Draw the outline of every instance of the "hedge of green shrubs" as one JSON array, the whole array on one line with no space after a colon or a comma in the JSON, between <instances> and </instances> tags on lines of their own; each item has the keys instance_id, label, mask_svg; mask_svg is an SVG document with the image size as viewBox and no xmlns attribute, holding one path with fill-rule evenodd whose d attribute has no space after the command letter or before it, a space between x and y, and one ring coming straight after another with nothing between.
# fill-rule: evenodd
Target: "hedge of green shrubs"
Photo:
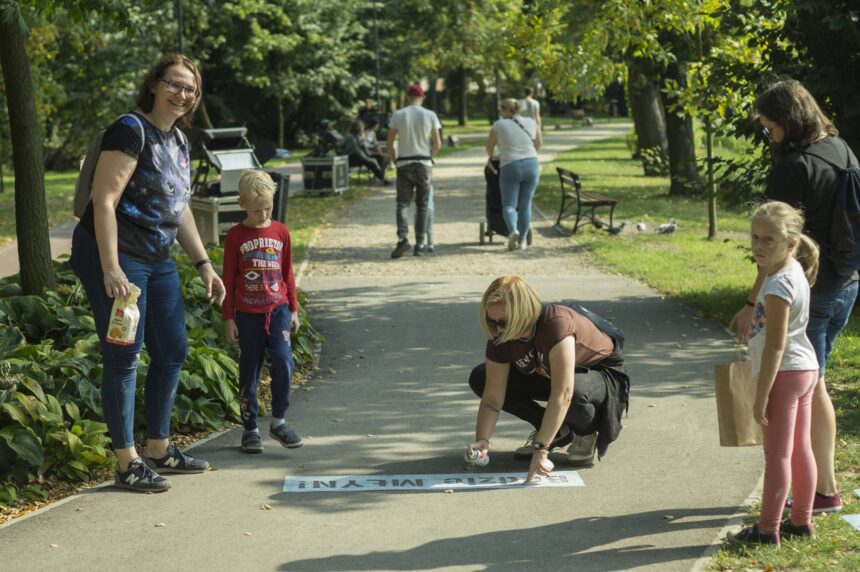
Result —
<instances>
[{"instance_id":1,"label":"hedge of green shrubs","mask_svg":"<svg viewBox=\"0 0 860 572\"><path fill-rule=\"evenodd\" d=\"M90 310L81 286L66 262L54 263L59 287L40 296L23 296L16 276L0 280L0 508L21 498L40 498L46 494L39 485L47 477L78 481L91 479L95 469L113 465L107 428L102 419L100 389L102 364L99 344ZM221 428L226 423L239 421L237 347L224 341L220 308L208 302L203 284L187 257L177 251L174 255L178 265L186 306L189 354L181 374L171 423L175 433ZM294 356L298 369L309 369L313 362L312 347L321 339L302 312L300 334L293 339ZM140 360L135 424L138 438L142 437L143 417L143 387L149 359L144 350ZM210 257L217 262L224 254L218 250L210 252ZM300 303L304 304L305 294L299 291Z\"/></svg>"}]
</instances>

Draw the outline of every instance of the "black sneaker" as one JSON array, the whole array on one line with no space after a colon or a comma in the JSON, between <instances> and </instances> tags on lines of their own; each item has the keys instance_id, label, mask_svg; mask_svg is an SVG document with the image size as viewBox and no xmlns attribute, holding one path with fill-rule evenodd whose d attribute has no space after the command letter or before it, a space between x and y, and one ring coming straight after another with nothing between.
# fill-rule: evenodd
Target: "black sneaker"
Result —
<instances>
[{"instance_id":1,"label":"black sneaker","mask_svg":"<svg viewBox=\"0 0 860 572\"><path fill-rule=\"evenodd\" d=\"M550 452L554 449L567 446L573 441L574 435L570 429L566 424L562 424L560 429L553 441L549 444L548 448ZM522 459L531 459L535 450L532 446L538 431L533 431L528 438L524 445L515 450L514 454L515 458Z\"/></svg>"},{"instance_id":2,"label":"black sneaker","mask_svg":"<svg viewBox=\"0 0 860 572\"><path fill-rule=\"evenodd\" d=\"M263 452L263 448L259 431L245 431L242 436L241 447L242 452L252 454L261 453Z\"/></svg>"},{"instance_id":3,"label":"black sneaker","mask_svg":"<svg viewBox=\"0 0 860 572\"><path fill-rule=\"evenodd\" d=\"M790 539L808 537L814 538L815 536L813 528L811 524L801 525L794 525L789 518L787 518L780 523L780 537Z\"/></svg>"},{"instance_id":4,"label":"black sneaker","mask_svg":"<svg viewBox=\"0 0 860 572\"><path fill-rule=\"evenodd\" d=\"M763 533L758 528L758 523L745 527L735 534L729 534L729 540L745 544L780 545L780 535L778 530L771 533Z\"/></svg>"},{"instance_id":5,"label":"black sneaker","mask_svg":"<svg viewBox=\"0 0 860 572\"><path fill-rule=\"evenodd\" d=\"M391 258L396 259L402 257L410 248L410 244L407 239L403 239L398 242L396 247L391 254Z\"/></svg>"},{"instance_id":6,"label":"black sneaker","mask_svg":"<svg viewBox=\"0 0 860 572\"><path fill-rule=\"evenodd\" d=\"M427 244L424 249L426 253L431 254L435 253L435 246L432 244Z\"/></svg>"},{"instance_id":7,"label":"black sneaker","mask_svg":"<svg viewBox=\"0 0 860 572\"><path fill-rule=\"evenodd\" d=\"M127 471L122 471L116 470L114 486L144 493L154 493L167 491L171 486L168 480L152 470L145 464L141 458L137 457L130 462Z\"/></svg>"},{"instance_id":8,"label":"black sneaker","mask_svg":"<svg viewBox=\"0 0 860 572\"><path fill-rule=\"evenodd\" d=\"M285 423L275 427L270 427L269 436L276 440L283 446L287 448L297 448L303 446L303 439L291 428Z\"/></svg>"},{"instance_id":9,"label":"black sneaker","mask_svg":"<svg viewBox=\"0 0 860 572\"><path fill-rule=\"evenodd\" d=\"M174 444L169 444L167 450L167 455L160 458L155 458L144 453L144 460L149 467L161 473L200 473L205 471L210 467L207 461L196 459L185 454L178 449Z\"/></svg>"},{"instance_id":10,"label":"black sneaker","mask_svg":"<svg viewBox=\"0 0 860 572\"><path fill-rule=\"evenodd\" d=\"M416 244L414 248L414 253L413 251L414 256L424 256L425 252L425 246L420 244Z\"/></svg>"}]
</instances>

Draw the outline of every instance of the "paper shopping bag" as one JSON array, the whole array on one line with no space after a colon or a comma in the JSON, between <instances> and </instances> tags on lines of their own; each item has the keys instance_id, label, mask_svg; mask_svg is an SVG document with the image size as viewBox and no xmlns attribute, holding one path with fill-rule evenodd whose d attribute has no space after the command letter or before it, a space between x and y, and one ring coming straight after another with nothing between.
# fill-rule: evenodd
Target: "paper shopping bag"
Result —
<instances>
[{"instance_id":1,"label":"paper shopping bag","mask_svg":"<svg viewBox=\"0 0 860 572\"><path fill-rule=\"evenodd\" d=\"M756 393L756 381L751 374L751 362L744 359L725 364L716 364L715 369L715 390L717 405L720 445L726 447L750 446L762 443L761 426L754 420L753 409Z\"/></svg>"}]
</instances>

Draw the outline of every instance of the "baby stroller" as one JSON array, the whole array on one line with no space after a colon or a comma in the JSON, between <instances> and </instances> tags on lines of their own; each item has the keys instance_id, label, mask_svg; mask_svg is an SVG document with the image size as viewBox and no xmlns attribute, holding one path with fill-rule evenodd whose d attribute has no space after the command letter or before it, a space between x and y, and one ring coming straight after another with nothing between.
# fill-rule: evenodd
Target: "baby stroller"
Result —
<instances>
[{"instance_id":1,"label":"baby stroller","mask_svg":"<svg viewBox=\"0 0 860 572\"><path fill-rule=\"evenodd\" d=\"M499 159L492 159L484 169L486 184L486 213L485 220L480 223L480 233L479 244L483 245L487 241L492 243L494 233L507 237L509 233L502 214L502 204L499 180L500 164ZM532 244L532 230L530 227L526 238L528 246Z\"/></svg>"}]
</instances>

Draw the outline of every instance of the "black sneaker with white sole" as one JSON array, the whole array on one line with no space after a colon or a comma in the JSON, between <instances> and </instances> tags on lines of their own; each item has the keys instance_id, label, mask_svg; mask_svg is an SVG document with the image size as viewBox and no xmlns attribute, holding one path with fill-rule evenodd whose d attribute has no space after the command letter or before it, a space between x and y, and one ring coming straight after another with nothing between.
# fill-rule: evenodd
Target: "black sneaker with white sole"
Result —
<instances>
[{"instance_id":1,"label":"black sneaker with white sole","mask_svg":"<svg viewBox=\"0 0 860 572\"><path fill-rule=\"evenodd\" d=\"M156 458L144 453L144 460L149 467L161 473L200 473L206 471L209 467L209 462L194 458L182 452L173 444L169 444L167 448L167 455L160 458Z\"/></svg>"},{"instance_id":2,"label":"black sneaker with white sole","mask_svg":"<svg viewBox=\"0 0 860 572\"><path fill-rule=\"evenodd\" d=\"M242 436L241 445L241 450L245 453L254 454L263 452L263 448L261 438L259 431L245 431Z\"/></svg>"},{"instance_id":3,"label":"black sneaker with white sole","mask_svg":"<svg viewBox=\"0 0 860 572\"><path fill-rule=\"evenodd\" d=\"M130 462L126 471L120 471L118 468L115 472L115 486L143 493L154 493L167 491L171 486L168 480L152 470L145 464L141 458L137 457Z\"/></svg>"},{"instance_id":4,"label":"black sneaker with white sole","mask_svg":"<svg viewBox=\"0 0 860 572\"><path fill-rule=\"evenodd\" d=\"M276 427L270 427L269 436L276 440L283 446L287 448L297 448L303 446L303 439L291 428L285 423L284 423Z\"/></svg>"}]
</instances>

